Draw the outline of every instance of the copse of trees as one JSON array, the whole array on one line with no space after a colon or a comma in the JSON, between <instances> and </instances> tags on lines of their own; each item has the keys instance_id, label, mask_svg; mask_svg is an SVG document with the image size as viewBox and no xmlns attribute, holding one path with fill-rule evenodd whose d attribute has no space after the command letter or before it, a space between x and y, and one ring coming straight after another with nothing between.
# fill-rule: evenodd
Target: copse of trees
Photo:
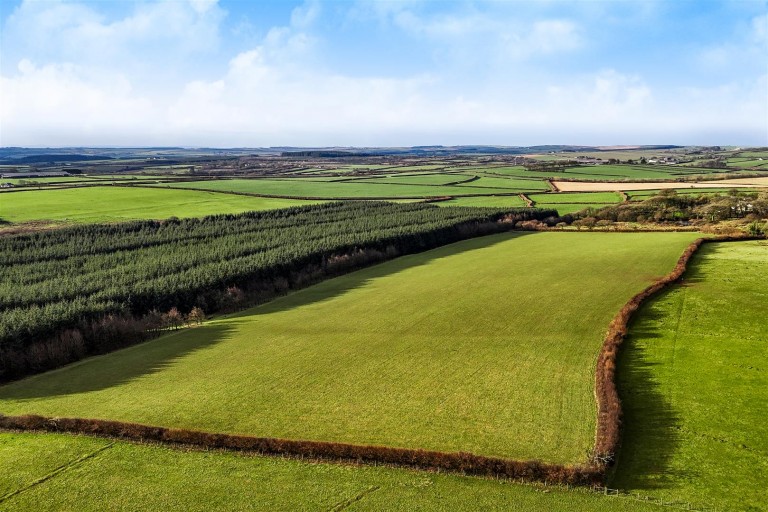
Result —
<instances>
[{"instance_id":1,"label":"copse of trees","mask_svg":"<svg viewBox=\"0 0 768 512\"><path fill-rule=\"evenodd\" d=\"M658 194L640 202L626 202L597 209L589 208L576 215L578 224L590 227L601 221L614 222L659 222L692 221L718 222L731 219L739 219L751 216L755 218L768 218L768 192L741 192L733 190L726 194L678 194L673 190L663 190Z\"/></svg>"},{"instance_id":2,"label":"copse of trees","mask_svg":"<svg viewBox=\"0 0 768 512\"><path fill-rule=\"evenodd\" d=\"M424 204L396 204L381 202L340 202L311 206L195 219L133 222L115 225L91 225L0 238L0 380L6 380L65 364L90 354L101 353L142 340L165 328L177 328L185 322L198 323L205 313L240 307L250 300L263 300L292 287L302 286L318 279L401 254L417 252L477 235L498 231L532 219L544 220L557 214L553 210L441 207Z\"/></svg>"}]
</instances>

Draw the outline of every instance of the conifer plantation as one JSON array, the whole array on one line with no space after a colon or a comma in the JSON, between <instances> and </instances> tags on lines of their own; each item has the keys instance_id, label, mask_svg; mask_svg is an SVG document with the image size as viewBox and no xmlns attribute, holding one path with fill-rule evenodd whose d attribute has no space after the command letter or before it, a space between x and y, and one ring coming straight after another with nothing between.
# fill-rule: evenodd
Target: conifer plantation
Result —
<instances>
[{"instance_id":1,"label":"conifer plantation","mask_svg":"<svg viewBox=\"0 0 768 512\"><path fill-rule=\"evenodd\" d=\"M555 211L523 209L442 208L424 204L396 204L381 202L339 202L313 206L194 219L132 222L114 225L90 225L0 238L0 379L6 380L33 373L140 341L164 328L179 328L195 307L207 313L241 307L243 302L265 299L332 274L402 254L416 252L477 235L508 229L517 221L555 216Z\"/></svg>"}]
</instances>

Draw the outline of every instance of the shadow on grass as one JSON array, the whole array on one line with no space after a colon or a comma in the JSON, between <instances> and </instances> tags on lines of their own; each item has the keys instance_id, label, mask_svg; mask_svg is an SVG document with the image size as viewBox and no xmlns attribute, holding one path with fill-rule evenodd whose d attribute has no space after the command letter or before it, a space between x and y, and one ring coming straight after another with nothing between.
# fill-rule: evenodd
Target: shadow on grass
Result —
<instances>
[{"instance_id":1,"label":"shadow on grass","mask_svg":"<svg viewBox=\"0 0 768 512\"><path fill-rule=\"evenodd\" d=\"M103 355L91 357L55 370L16 381L0 387L0 400L19 400L69 395L101 390L121 385L136 379L162 371L186 356L216 344L226 338L234 329L226 324L216 323L187 329L163 336L140 344Z\"/></svg>"},{"instance_id":2,"label":"shadow on grass","mask_svg":"<svg viewBox=\"0 0 768 512\"><path fill-rule=\"evenodd\" d=\"M223 317L219 320L202 326L184 330L108 354L89 358L55 370L23 379L0 387L0 399L20 400L69 395L101 390L121 385L162 371L187 355L214 345L222 341L238 329L238 324L250 322L253 315L264 315L333 299L367 284L372 280L430 263L439 259L472 250L487 248L506 241L533 233L529 232L516 232L490 236L484 236L466 240L420 253L405 256L330 279L304 289L293 292L256 307Z\"/></svg>"},{"instance_id":3,"label":"shadow on grass","mask_svg":"<svg viewBox=\"0 0 768 512\"><path fill-rule=\"evenodd\" d=\"M671 461L680 444L681 418L659 386L657 375L665 370L662 364L651 359L647 347L663 337L661 328L669 318L654 305L658 302L672 300L669 294L675 290L675 286L657 296L639 310L636 319L630 326L629 333L622 347L617 368L619 394L622 401L623 413L622 443L616 467L609 485L627 491L661 489L673 486L684 476L690 476L691 472L671 468Z\"/></svg>"},{"instance_id":4,"label":"shadow on grass","mask_svg":"<svg viewBox=\"0 0 768 512\"><path fill-rule=\"evenodd\" d=\"M364 287L373 280L432 263L441 259L473 250L489 248L501 243L527 236L537 232L517 231L489 235L468 239L418 253L405 255L343 274L328 278L308 287L290 292L286 295L278 297L258 306L228 315L228 319L235 323L247 321L247 317L275 313L334 299L356 289ZM510 258L510 265L514 265L514 260Z\"/></svg>"}]
</instances>

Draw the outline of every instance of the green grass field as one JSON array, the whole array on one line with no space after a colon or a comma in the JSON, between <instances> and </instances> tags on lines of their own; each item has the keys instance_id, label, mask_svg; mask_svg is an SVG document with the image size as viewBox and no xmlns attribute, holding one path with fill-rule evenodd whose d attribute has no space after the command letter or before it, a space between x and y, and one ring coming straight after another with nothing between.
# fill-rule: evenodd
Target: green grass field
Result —
<instances>
[{"instance_id":1,"label":"green grass field","mask_svg":"<svg viewBox=\"0 0 768 512\"><path fill-rule=\"evenodd\" d=\"M531 177L531 179L522 179L511 177L492 177L484 176L477 180L463 184L457 185L457 187L466 188L490 188L513 189L521 191L544 191L549 190L548 185L542 180Z\"/></svg>"},{"instance_id":2,"label":"green grass field","mask_svg":"<svg viewBox=\"0 0 768 512\"><path fill-rule=\"evenodd\" d=\"M474 188L459 186L421 185L416 184L410 185L371 182L367 179L337 182L326 182L292 179L233 179L225 180L193 182L174 184L173 187L194 188L294 197L343 198L386 198L409 197L434 197L438 196L487 194L515 192L516 183L512 180L505 184L510 188ZM545 189L546 185L542 182L530 181L531 185L523 190Z\"/></svg>"},{"instance_id":3,"label":"green grass field","mask_svg":"<svg viewBox=\"0 0 768 512\"><path fill-rule=\"evenodd\" d=\"M613 203L617 203L622 201L621 195L614 192L589 192L585 193L558 193L536 194L528 194L528 197L536 203L559 204L565 203L574 204L582 203L593 204L600 203L604 204Z\"/></svg>"},{"instance_id":4,"label":"green grass field","mask_svg":"<svg viewBox=\"0 0 768 512\"><path fill-rule=\"evenodd\" d=\"M536 207L557 210L559 215L572 214L588 208L599 209L616 203L536 203Z\"/></svg>"},{"instance_id":5,"label":"green grass field","mask_svg":"<svg viewBox=\"0 0 768 512\"><path fill-rule=\"evenodd\" d=\"M735 158L731 158L727 160L727 164L732 167L754 168L755 167L759 168L768 165L768 160L764 159Z\"/></svg>"},{"instance_id":6,"label":"green grass field","mask_svg":"<svg viewBox=\"0 0 768 512\"><path fill-rule=\"evenodd\" d=\"M443 185L470 179L473 175L466 174L430 173L418 174L420 175L387 176L372 178L360 178L354 181L361 183L383 183L407 185Z\"/></svg>"},{"instance_id":7,"label":"green grass field","mask_svg":"<svg viewBox=\"0 0 768 512\"><path fill-rule=\"evenodd\" d=\"M628 297L671 269L683 249L696 235L689 233L610 234L606 233L513 233L475 239L402 258L315 285L256 308L126 349L0 387L0 411L7 414L36 413L47 415L104 418L215 431L452 451L569 463L584 461L593 442L595 425L594 364L606 325Z\"/></svg>"},{"instance_id":8,"label":"green grass field","mask_svg":"<svg viewBox=\"0 0 768 512\"><path fill-rule=\"evenodd\" d=\"M574 213L590 207L595 208L601 208L608 205L618 203L622 201L621 196L614 192L589 192L587 193L558 193L536 194L528 194L529 198L534 201L534 205L539 208L554 209L558 211L559 215L564 215Z\"/></svg>"},{"instance_id":9,"label":"green grass field","mask_svg":"<svg viewBox=\"0 0 768 512\"><path fill-rule=\"evenodd\" d=\"M667 180L679 178L683 176L693 176L713 174L720 174L729 170L718 170L690 167L654 165L598 165L594 166L571 167L562 172L552 172L546 171L530 173L535 176L550 176L554 179L568 178L573 180L588 181L607 181L648 180Z\"/></svg>"},{"instance_id":10,"label":"green grass field","mask_svg":"<svg viewBox=\"0 0 768 512\"><path fill-rule=\"evenodd\" d=\"M626 498L606 496L587 491L517 484L501 481L401 469L317 463L217 452L188 451L150 445L139 445L77 436L46 434L6 434L0 434L0 510L9 512L78 511L173 511L250 510L254 511L347 510L436 511L459 510L610 512L658 510L658 508Z\"/></svg>"},{"instance_id":11,"label":"green grass field","mask_svg":"<svg viewBox=\"0 0 768 512\"><path fill-rule=\"evenodd\" d=\"M756 192L760 189L743 187L741 188L734 187L730 188L690 188L672 189L679 195L702 195L725 194L734 189L743 192ZM643 200L658 194L661 190L657 189L655 190L649 190L627 191L626 193L631 200Z\"/></svg>"},{"instance_id":12,"label":"green grass field","mask_svg":"<svg viewBox=\"0 0 768 512\"><path fill-rule=\"evenodd\" d=\"M526 203L518 195L510 195L508 196L488 196L466 197L461 197L434 203L439 206L465 206L488 207L525 207Z\"/></svg>"},{"instance_id":13,"label":"green grass field","mask_svg":"<svg viewBox=\"0 0 768 512\"><path fill-rule=\"evenodd\" d=\"M766 421L768 398L768 308L768 241L704 245L694 257L683 282L644 306L630 332L619 366L618 376L625 409L625 435L613 486L670 500L692 502L695 506L727 510L767 510L766 471L768 467L768 425Z\"/></svg>"},{"instance_id":14,"label":"green grass field","mask_svg":"<svg viewBox=\"0 0 768 512\"><path fill-rule=\"evenodd\" d=\"M522 166L500 166L488 165L475 164L462 166L459 165L446 168L446 170L453 172L470 173L474 174L479 173L486 173L492 176L502 176L529 177L536 178L536 176L530 173Z\"/></svg>"},{"instance_id":15,"label":"green grass field","mask_svg":"<svg viewBox=\"0 0 768 512\"><path fill-rule=\"evenodd\" d=\"M214 214L239 213L251 210L263 210L310 204L314 202L304 201L240 196L199 191L152 188L112 187L99 187L75 188L56 190L45 190L25 191L0 194L0 219L15 223L41 220L80 223L117 221L139 219L161 219L171 217L196 217Z\"/></svg>"}]
</instances>

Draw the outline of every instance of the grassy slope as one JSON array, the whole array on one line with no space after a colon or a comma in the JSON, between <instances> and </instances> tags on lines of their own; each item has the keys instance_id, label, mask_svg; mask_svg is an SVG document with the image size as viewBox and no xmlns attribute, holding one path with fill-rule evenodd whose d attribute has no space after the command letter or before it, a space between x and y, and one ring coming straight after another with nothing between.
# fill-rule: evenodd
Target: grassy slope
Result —
<instances>
[{"instance_id":1,"label":"grassy slope","mask_svg":"<svg viewBox=\"0 0 768 512\"><path fill-rule=\"evenodd\" d=\"M198 191L168 190L152 188L104 187L81 188L7 193L0 195L0 218L12 222L21 222L37 220L50 220L80 222L96 222L135 219L158 219L170 217L192 217L225 213L239 213L251 210L261 210L308 204L304 201L249 197Z\"/></svg>"},{"instance_id":2,"label":"grassy slope","mask_svg":"<svg viewBox=\"0 0 768 512\"><path fill-rule=\"evenodd\" d=\"M231 317L0 388L1 412L108 418L154 424L279 437L380 444L576 463L585 459L594 437L593 365L607 323L628 297L670 269L694 234L535 233L485 237L402 258L320 284Z\"/></svg>"},{"instance_id":3,"label":"grassy slope","mask_svg":"<svg viewBox=\"0 0 768 512\"><path fill-rule=\"evenodd\" d=\"M626 411L625 440L614 485L638 492L725 510L768 510L764 479L768 470L768 427L765 420L768 401L768 309L768 242L746 242L704 246L695 257L682 286L677 286L644 307L637 322L633 325L619 369L620 383Z\"/></svg>"},{"instance_id":4,"label":"grassy slope","mask_svg":"<svg viewBox=\"0 0 768 512\"><path fill-rule=\"evenodd\" d=\"M525 511L532 510L603 511L656 510L650 506L623 498L608 497L584 491L522 485L492 480L380 467L369 467L303 462L288 459L247 456L228 453L184 451L155 446L115 443L105 440L52 434L0 434L0 511L115 511L158 510L171 511L252 510L259 511L330 510L348 503L346 510L382 510L405 511L432 510L484 510ZM67 469L40 484L28 487L34 481L67 464ZM5 500L2 495L24 488L23 492ZM96 453L91 458L72 464L78 458Z\"/></svg>"},{"instance_id":5,"label":"grassy slope","mask_svg":"<svg viewBox=\"0 0 768 512\"><path fill-rule=\"evenodd\" d=\"M377 183L370 183L366 180L357 180L342 182L321 182L290 179L277 180L255 179L234 179L228 180L197 182L192 182L173 185L179 187L242 192L249 193L301 197L317 197L328 198L351 197L359 198L382 197L418 197L504 193L516 193L513 188L473 188L454 186L404 185ZM538 182L531 181L535 186Z\"/></svg>"}]
</instances>

